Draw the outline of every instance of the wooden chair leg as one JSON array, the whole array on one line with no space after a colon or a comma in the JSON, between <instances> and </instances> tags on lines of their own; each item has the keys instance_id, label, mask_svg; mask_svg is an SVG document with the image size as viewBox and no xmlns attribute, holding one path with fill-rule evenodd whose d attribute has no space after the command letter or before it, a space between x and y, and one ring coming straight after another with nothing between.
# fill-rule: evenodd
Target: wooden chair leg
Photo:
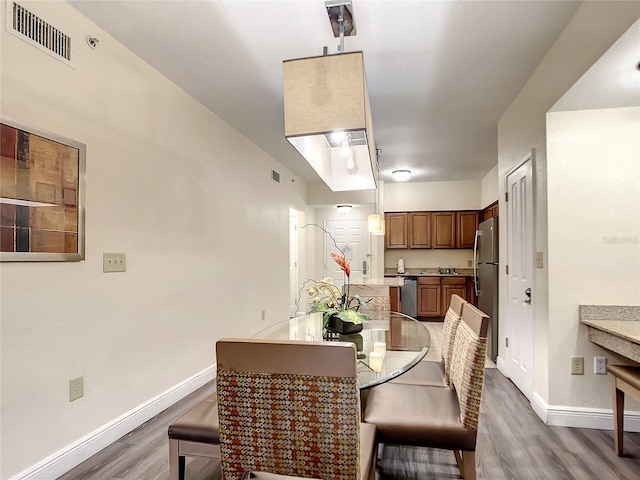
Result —
<instances>
[{"instance_id":1,"label":"wooden chair leg","mask_svg":"<svg viewBox=\"0 0 640 480\"><path fill-rule=\"evenodd\" d=\"M179 441L174 439L169 439L169 460L170 480L185 480L185 457L180 455L179 454Z\"/></svg>"},{"instance_id":2,"label":"wooden chair leg","mask_svg":"<svg viewBox=\"0 0 640 480\"><path fill-rule=\"evenodd\" d=\"M476 480L475 455L475 451L462 451L462 458L463 466L462 473L465 480Z\"/></svg>"},{"instance_id":3,"label":"wooden chair leg","mask_svg":"<svg viewBox=\"0 0 640 480\"><path fill-rule=\"evenodd\" d=\"M459 450L453 450L454 454L457 465L462 476L464 477L464 467L462 459L462 452Z\"/></svg>"},{"instance_id":4,"label":"wooden chair leg","mask_svg":"<svg viewBox=\"0 0 640 480\"><path fill-rule=\"evenodd\" d=\"M613 404L615 451L618 456L623 456L624 416L624 392L618 389L616 385L616 379L614 376L612 381L613 393Z\"/></svg>"}]
</instances>

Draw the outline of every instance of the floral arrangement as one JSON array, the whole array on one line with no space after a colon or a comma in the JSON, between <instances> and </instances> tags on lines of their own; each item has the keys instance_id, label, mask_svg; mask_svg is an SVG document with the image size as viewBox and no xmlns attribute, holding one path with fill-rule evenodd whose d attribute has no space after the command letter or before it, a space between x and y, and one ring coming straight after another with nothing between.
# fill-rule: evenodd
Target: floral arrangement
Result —
<instances>
[{"instance_id":1,"label":"floral arrangement","mask_svg":"<svg viewBox=\"0 0 640 480\"><path fill-rule=\"evenodd\" d=\"M366 319L366 315L358 312L359 308L366 303L359 295L350 296L350 265L343 255L332 251L331 256L336 262L344 273L346 277L345 290L343 295L337 286L333 284L333 279L329 277L315 283L312 287L308 289L309 296L313 297L311 307L312 311L319 312L323 312L324 327L326 326L330 317L334 315L338 317L343 321L355 324L362 324Z\"/></svg>"}]
</instances>

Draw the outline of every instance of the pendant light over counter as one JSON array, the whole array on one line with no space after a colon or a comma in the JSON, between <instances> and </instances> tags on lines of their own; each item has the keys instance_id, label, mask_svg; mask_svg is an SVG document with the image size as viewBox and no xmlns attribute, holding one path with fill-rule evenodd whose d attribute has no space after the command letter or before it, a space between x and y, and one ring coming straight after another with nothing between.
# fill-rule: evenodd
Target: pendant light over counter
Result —
<instances>
[{"instance_id":1,"label":"pendant light over counter","mask_svg":"<svg viewBox=\"0 0 640 480\"><path fill-rule=\"evenodd\" d=\"M377 166L370 105L362 51L289 60L283 61L284 109L285 137L305 159L332 191L377 189ZM346 11L351 24L353 24L353 12L349 1L341 5L327 2L330 21L334 16L331 12L338 8L342 51L343 47L343 19Z\"/></svg>"}]
</instances>

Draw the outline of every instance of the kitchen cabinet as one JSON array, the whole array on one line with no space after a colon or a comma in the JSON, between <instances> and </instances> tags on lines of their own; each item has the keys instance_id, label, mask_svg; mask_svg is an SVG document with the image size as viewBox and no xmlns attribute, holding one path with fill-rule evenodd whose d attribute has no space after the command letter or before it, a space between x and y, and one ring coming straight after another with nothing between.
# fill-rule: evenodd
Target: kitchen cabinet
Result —
<instances>
[{"instance_id":1,"label":"kitchen cabinet","mask_svg":"<svg viewBox=\"0 0 640 480\"><path fill-rule=\"evenodd\" d=\"M416 249L421 249L431 248L431 213L427 212L410 212L408 215L409 248Z\"/></svg>"},{"instance_id":2,"label":"kitchen cabinet","mask_svg":"<svg viewBox=\"0 0 640 480\"><path fill-rule=\"evenodd\" d=\"M436 277L420 277L418 280L418 305L417 312L418 316L440 316L441 308L441 291L440 278Z\"/></svg>"},{"instance_id":3,"label":"kitchen cabinet","mask_svg":"<svg viewBox=\"0 0 640 480\"><path fill-rule=\"evenodd\" d=\"M401 304L401 300L400 287L396 286L390 286L390 310L393 312L402 312Z\"/></svg>"},{"instance_id":4,"label":"kitchen cabinet","mask_svg":"<svg viewBox=\"0 0 640 480\"><path fill-rule=\"evenodd\" d=\"M450 305L451 295L456 294L468 301L467 294L466 277L444 277L441 279L442 287L442 316L444 316Z\"/></svg>"},{"instance_id":5,"label":"kitchen cabinet","mask_svg":"<svg viewBox=\"0 0 640 480\"><path fill-rule=\"evenodd\" d=\"M478 228L479 222L479 212L475 211L461 211L456 213L456 248L474 248L475 233Z\"/></svg>"},{"instance_id":6,"label":"kitchen cabinet","mask_svg":"<svg viewBox=\"0 0 640 480\"><path fill-rule=\"evenodd\" d=\"M450 304L451 295L456 294L468 301L468 291L467 284L470 277L459 276L455 277L418 277L418 307L417 311L418 317L444 317Z\"/></svg>"},{"instance_id":7,"label":"kitchen cabinet","mask_svg":"<svg viewBox=\"0 0 640 480\"><path fill-rule=\"evenodd\" d=\"M432 248L437 249L452 249L456 248L456 212L432 212L432 226L433 230L432 239Z\"/></svg>"},{"instance_id":8,"label":"kitchen cabinet","mask_svg":"<svg viewBox=\"0 0 640 480\"><path fill-rule=\"evenodd\" d=\"M408 213L385 213L385 249L408 249Z\"/></svg>"},{"instance_id":9,"label":"kitchen cabinet","mask_svg":"<svg viewBox=\"0 0 640 480\"><path fill-rule=\"evenodd\" d=\"M475 233L481 217L480 211L469 210L467 211L400 212L386 213L385 218L386 231L385 236L385 249L473 249Z\"/></svg>"},{"instance_id":10,"label":"kitchen cabinet","mask_svg":"<svg viewBox=\"0 0 640 480\"><path fill-rule=\"evenodd\" d=\"M495 202L484 208L481 213L481 217L482 221L486 220L490 218L497 217L499 213L498 201L495 201Z\"/></svg>"}]
</instances>

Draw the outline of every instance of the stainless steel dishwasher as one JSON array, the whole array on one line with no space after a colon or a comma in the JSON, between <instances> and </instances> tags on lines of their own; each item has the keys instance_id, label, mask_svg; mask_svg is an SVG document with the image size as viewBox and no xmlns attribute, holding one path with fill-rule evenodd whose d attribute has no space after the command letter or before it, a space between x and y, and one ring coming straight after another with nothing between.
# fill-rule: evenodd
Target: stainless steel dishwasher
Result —
<instances>
[{"instance_id":1,"label":"stainless steel dishwasher","mask_svg":"<svg viewBox=\"0 0 640 480\"><path fill-rule=\"evenodd\" d=\"M401 287L401 307L402 313L412 317L417 318L417 277L406 277L405 275L403 284Z\"/></svg>"}]
</instances>

